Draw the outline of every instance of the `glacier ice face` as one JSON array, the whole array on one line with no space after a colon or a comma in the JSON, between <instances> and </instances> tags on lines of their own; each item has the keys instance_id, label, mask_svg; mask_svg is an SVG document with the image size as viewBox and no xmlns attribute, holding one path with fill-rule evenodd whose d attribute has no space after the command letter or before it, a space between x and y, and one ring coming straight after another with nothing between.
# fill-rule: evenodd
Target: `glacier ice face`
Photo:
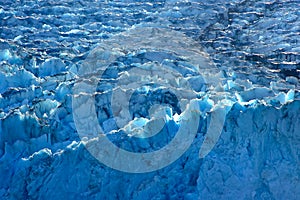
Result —
<instances>
[{"instance_id":1,"label":"glacier ice face","mask_svg":"<svg viewBox=\"0 0 300 200\"><path fill-rule=\"evenodd\" d=\"M299 169L299 157L297 151L299 147L298 141L299 115L299 102L293 102L278 110L271 107L260 106L256 108L246 108L236 103L229 113L225 124L223 133L217 145L209 155L203 159L198 158L198 147L201 143L202 134L198 134L200 141L196 140L190 150L176 162L167 168L147 174L127 174L112 170L98 163L85 149L82 142L74 142L53 154L51 150L43 149L25 158L15 161L10 161L9 151L18 151L17 146L23 146L20 142L14 146L7 145L5 155L1 157L2 164L11 162L17 174L11 175L9 183L17 183L13 188L21 192L25 186L29 192L27 197L36 198L54 198L63 197L70 198L79 195L83 197L98 198L106 198L112 192L116 195L121 195L125 198L142 198L146 196L160 198L171 195L178 198L191 195L202 198L234 198L238 196L244 198L255 198L259 199L269 197L274 199L297 197L299 193L299 186L295 174ZM62 189L55 192L48 189L51 185ZM19 195L20 198L25 197L18 193L11 191L10 195ZM128 183L126 189L122 186L124 182ZM39 146L43 142L39 138ZM114 188L119 188L117 193ZM47 184L42 184L47 180ZM26 179L23 177L32 177ZM22 179L25 183L20 182Z\"/></svg>"},{"instance_id":2,"label":"glacier ice face","mask_svg":"<svg viewBox=\"0 0 300 200\"><path fill-rule=\"evenodd\" d=\"M257 1L223 0L189 1L59 1L17 1L5 0L0 2L0 117L0 199L169 199L300 199L299 166L300 123L299 84L299 54L298 39L299 15L297 1ZM97 92L102 95L96 97L97 119L110 140L121 148L137 152L149 152L162 148L175 136L181 124L182 116L176 106L154 107L148 111L142 109L145 102L159 103L153 97L158 98L163 90L152 90L141 86L135 94L139 102L131 101L136 119L113 118L117 110L109 111L110 96L106 93L114 89L111 84L115 78L121 81L123 88L135 86L139 76L130 76L128 66L134 64L140 69L147 69L149 63L161 63L175 70L185 77L186 82L170 81L173 86L189 83L197 97L199 124L192 145L178 160L166 167L150 173L132 174L114 170L101 163L87 151L86 145L97 145L97 138L79 137L73 114L72 99L74 86L90 52L119 33L123 34L148 27L155 28L169 28L181 35L191 38L208 53L215 66L213 76L204 80L205 71L200 71L201 76L194 73L195 65L180 59L180 55L175 55L165 51L152 52L146 49L135 54L119 56L102 78L111 79L98 85ZM218 142L204 158L199 158L199 150L207 140L214 110L223 106L227 108L226 118L220 137L211 138ZM151 133L162 130L155 140L144 140L149 136L145 130ZM135 161L124 159L122 165L139 168ZM90 117L88 109L82 108L80 115ZM148 32L140 32L137 36L147 37ZM115 50L102 56L108 56L121 50ZM215 77L219 78L217 84L211 84ZM119 129L119 124L124 125L124 129ZM159 45L160 40L151 41ZM87 79L86 88L91 83ZM174 100L172 94L168 100ZM120 120L115 125L114 119Z\"/></svg>"}]
</instances>

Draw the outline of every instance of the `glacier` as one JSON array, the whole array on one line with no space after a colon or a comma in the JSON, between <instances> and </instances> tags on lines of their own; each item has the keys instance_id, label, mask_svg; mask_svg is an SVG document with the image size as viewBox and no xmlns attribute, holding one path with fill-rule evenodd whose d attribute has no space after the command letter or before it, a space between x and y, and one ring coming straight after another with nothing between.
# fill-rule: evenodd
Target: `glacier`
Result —
<instances>
[{"instance_id":1,"label":"glacier","mask_svg":"<svg viewBox=\"0 0 300 200\"><path fill-rule=\"evenodd\" d=\"M39 1L33 0L23 1L1 0L0 8L0 199L293 199L300 199L300 95L299 81L300 77L299 18L298 1L286 0L253 1L241 0L209 0L201 1L191 0L117 1L85 0ZM96 128L88 125L91 119L97 121L104 131L105 138L121 149L138 154L156 152L176 139L179 130L188 130L189 125L196 131L190 144L186 144L183 154L164 167L144 173L133 173L114 169L101 162L88 148L98 146L102 136L97 135ZM99 71L97 62L96 69L90 68L91 58L101 58L111 64L103 71ZM139 170L138 161L125 158L118 165ZM94 97L95 118L91 116L86 104L90 96ZM211 123L219 117L213 114L221 110L221 127ZM92 135L81 136L79 122L86 122L80 127ZM96 83L96 89L91 93L84 91ZM73 101L78 92L83 101ZM169 154L169 159L178 151L179 147ZM120 108L124 102L128 102L128 108ZM150 68L154 74L146 74L145 70ZM189 115L189 109L194 110L196 104L197 110ZM213 141L217 143L200 150ZM111 162L118 157L106 157ZM161 71L162 66L170 71ZM195 67L199 64L199 74ZM146 84L139 86L138 81ZM180 89L173 93L171 89ZM155 46L155 51L148 49ZM220 130L220 135L213 135ZM160 84L152 84L160 80Z\"/></svg>"}]
</instances>

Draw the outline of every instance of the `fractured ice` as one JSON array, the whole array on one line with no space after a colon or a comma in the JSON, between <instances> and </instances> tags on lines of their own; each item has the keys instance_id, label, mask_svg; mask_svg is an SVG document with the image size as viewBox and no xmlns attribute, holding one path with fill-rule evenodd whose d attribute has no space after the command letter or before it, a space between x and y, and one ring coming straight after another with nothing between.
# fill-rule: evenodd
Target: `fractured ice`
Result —
<instances>
[{"instance_id":1,"label":"fractured ice","mask_svg":"<svg viewBox=\"0 0 300 200\"><path fill-rule=\"evenodd\" d=\"M300 60L299 35L299 2L286 0L276 1L207 0L203 1L70 1L17 1L5 0L0 2L0 178L0 199L172 199L300 199L300 119L299 66ZM166 88L150 84L135 91L129 120L117 122L113 117L115 113L123 114L121 110L110 110L111 93L116 80L121 80L124 84L118 89L131 88L138 77L125 72L136 66L140 69L162 64L178 71L185 80L173 79L172 86L189 83L195 94L199 109L199 127L191 147L178 160L167 167L151 173L139 174L124 173L110 168L99 162L86 150L85 145L94 145L97 141L79 137L74 120L72 104L72 91L84 62L90 52L100 44L119 33L124 34L140 27L167 27L194 40L210 57L215 66L214 73L210 78L221 77L217 85L212 85L200 75L194 73L194 65L188 62L185 57L164 51L155 52L144 49L136 54L119 56L103 75L104 81L99 83L95 95L98 121L111 141L125 149L138 152L154 151L164 146L173 138L180 127L183 109L173 93L165 95ZM205 140L214 111L223 106L228 109L222 132L216 144L204 158L199 158L199 151ZM84 108L80 111L83 117L89 117L89 110ZM151 141L152 133L160 131L156 139ZM142 39L149 33L141 33ZM123 165L135 165L129 161Z\"/></svg>"}]
</instances>

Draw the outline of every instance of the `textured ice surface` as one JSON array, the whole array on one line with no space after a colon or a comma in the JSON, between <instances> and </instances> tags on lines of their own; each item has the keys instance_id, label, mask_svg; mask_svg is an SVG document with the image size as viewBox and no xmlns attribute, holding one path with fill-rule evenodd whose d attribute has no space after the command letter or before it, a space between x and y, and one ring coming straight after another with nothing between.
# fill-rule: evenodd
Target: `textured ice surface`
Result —
<instances>
[{"instance_id":1,"label":"textured ice surface","mask_svg":"<svg viewBox=\"0 0 300 200\"><path fill-rule=\"evenodd\" d=\"M0 190L0 199L300 199L300 134L299 65L300 60L299 35L299 1L243 1L239 0L171 1L22 1L1 0L0 5ZM207 88L201 75L187 78L195 91L199 93L199 107L202 112L197 135L188 151L174 163L167 167L154 172L143 174L131 174L114 170L100 163L85 149L84 144L96 141L81 141L77 133L73 117L72 100L72 89L83 62L91 50L111 37L137 27L149 27L149 26L170 28L194 39L208 54L223 78L220 84L213 89ZM138 151L145 151L161 147L167 143L179 127L178 120L180 113L175 105L171 108L161 108L167 126L161 133L169 133L168 137L164 137L156 143L144 143L137 139L131 144L120 130L116 130L111 113L105 111L110 99L104 97L97 100L100 109L97 114L99 122L110 135L112 140L121 147ZM211 111L226 96L233 104L227 115L221 136L211 152L205 158L199 158L199 150L207 133L209 122L212 118ZM134 130L146 126L149 122L148 128L160 128L160 121L146 115L155 116L155 112L148 113L137 108L135 114L137 118L129 123L123 128L136 135ZM124 68L133 63L146 64L140 59L135 60L127 56L111 67L110 76L127 76L116 69ZM180 60L175 65L173 61L168 63L185 75L193 72L191 66ZM157 61L166 57L164 53L156 54L147 52L136 57ZM98 87L99 91L109 91L111 86L103 84ZM152 91L157 97L161 90ZM142 94L148 89L145 88L137 93ZM139 100L143 105L147 100ZM213 91L206 96L207 91Z\"/></svg>"}]
</instances>

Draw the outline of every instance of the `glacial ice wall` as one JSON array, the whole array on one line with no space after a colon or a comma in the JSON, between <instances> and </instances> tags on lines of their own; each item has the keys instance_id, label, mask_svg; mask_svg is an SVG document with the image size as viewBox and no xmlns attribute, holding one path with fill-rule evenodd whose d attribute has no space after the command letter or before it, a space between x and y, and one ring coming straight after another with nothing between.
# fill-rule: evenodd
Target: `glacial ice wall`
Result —
<instances>
[{"instance_id":1,"label":"glacial ice wall","mask_svg":"<svg viewBox=\"0 0 300 200\"><path fill-rule=\"evenodd\" d=\"M16 1L4 0L0 2L0 170L0 199L222 199L300 199L300 194L300 155L299 52L299 1L202 1ZM166 167L153 172L137 174L126 173L112 169L101 163L84 147L89 141L82 140L78 134L73 115L72 96L79 73L91 51L118 34L124 34L142 27L166 28L184 35L197 43L201 51L206 52L221 78L218 85L206 85L201 76L188 77L193 73L193 67L182 56L166 55L164 51L156 53L144 51L132 56L126 54L114 63L107 73L111 79L122 76L132 63L138 63L143 67L149 62L164 62L180 71L197 93L196 98L203 113L199 118L199 126L192 145L178 160ZM156 150L169 142L180 125L174 118L181 113L174 102L166 114L169 118L165 129L161 133L169 133L168 137L147 143L121 144L127 139L116 127L111 119L113 113L106 110L110 99L104 95L97 102L99 106L97 112L99 122L107 132L111 131L110 139L124 148L139 147L138 151ZM205 158L199 158L199 150L206 138L214 106L225 97L231 102L220 137L211 152ZM136 106L133 115L147 122L149 113ZM158 88L151 93L155 103L165 103L159 97L164 90ZM106 92L110 90L110 85L98 85L98 92ZM142 121L133 121L126 127L131 130ZM145 90L139 90L135 95L144 94ZM142 105L149 101L138 99ZM172 93L167 101L174 100ZM141 33L142 40L147 33Z\"/></svg>"}]
</instances>

